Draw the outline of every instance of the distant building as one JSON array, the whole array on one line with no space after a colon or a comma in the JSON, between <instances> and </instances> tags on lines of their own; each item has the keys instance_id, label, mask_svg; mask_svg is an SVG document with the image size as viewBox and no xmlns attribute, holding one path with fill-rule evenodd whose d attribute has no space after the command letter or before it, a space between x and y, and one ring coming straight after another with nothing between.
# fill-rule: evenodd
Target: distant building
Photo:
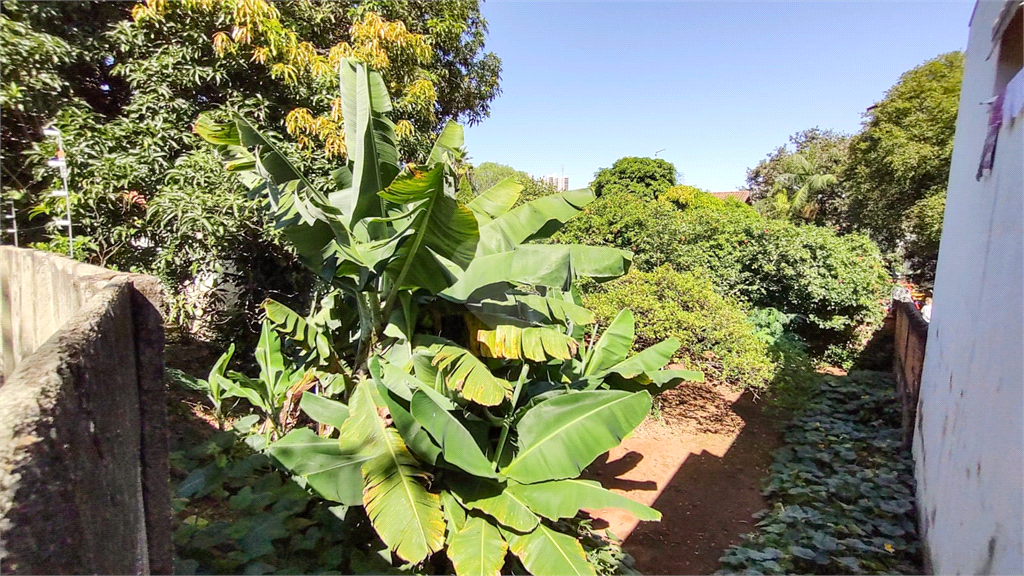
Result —
<instances>
[{"instance_id":1,"label":"distant building","mask_svg":"<svg viewBox=\"0 0 1024 576\"><path fill-rule=\"evenodd\" d=\"M569 180L568 176L560 176L555 174L540 176L540 180L544 183L553 187L560 192L569 190Z\"/></svg>"},{"instance_id":2,"label":"distant building","mask_svg":"<svg viewBox=\"0 0 1024 576\"><path fill-rule=\"evenodd\" d=\"M734 191L710 192L711 195L721 200L725 200L730 197L738 200L741 202L749 205L752 204L751 196L749 190L738 190Z\"/></svg>"}]
</instances>

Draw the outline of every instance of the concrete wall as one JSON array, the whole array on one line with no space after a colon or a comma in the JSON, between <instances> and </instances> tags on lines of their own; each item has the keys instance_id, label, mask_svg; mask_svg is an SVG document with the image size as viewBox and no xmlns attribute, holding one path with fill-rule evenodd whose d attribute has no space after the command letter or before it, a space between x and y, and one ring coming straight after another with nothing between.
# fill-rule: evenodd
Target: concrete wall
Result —
<instances>
[{"instance_id":1,"label":"concrete wall","mask_svg":"<svg viewBox=\"0 0 1024 576\"><path fill-rule=\"evenodd\" d=\"M0 246L0 292L4 381L0 389L0 573L101 573L116 574L171 573L172 560L165 390L163 380L163 334L159 282L153 277L118 273L71 261L57 255Z\"/></svg>"},{"instance_id":2,"label":"concrete wall","mask_svg":"<svg viewBox=\"0 0 1024 576\"><path fill-rule=\"evenodd\" d=\"M994 95L998 75L1003 77L998 49L993 53L992 30L1005 2L978 2L972 19L957 124L926 357L921 389L914 449L921 529L934 573L1024 574L1024 538L1021 533L1024 516L1024 314L1024 206L1021 199L1024 194L1024 115L1000 130L993 172L976 181L975 176L987 130L988 106L982 104Z\"/></svg>"},{"instance_id":3,"label":"concrete wall","mask_svg":"<svg viewBox=\"0 0 1024 576\"><path fill-rule=\"evenodd\" d=\"M894 328L894 372L896 376L897 397L901 405L904 444L906 448L910 448L913 437L927 342L928 324L914 304L905 300L893 300Z\"/></svg>"}]
</instances>

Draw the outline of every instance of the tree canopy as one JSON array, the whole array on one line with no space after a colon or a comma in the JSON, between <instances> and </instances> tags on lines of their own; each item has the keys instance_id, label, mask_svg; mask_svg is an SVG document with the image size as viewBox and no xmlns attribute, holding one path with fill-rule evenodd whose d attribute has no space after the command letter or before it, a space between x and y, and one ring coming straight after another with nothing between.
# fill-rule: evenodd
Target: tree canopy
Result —
<instances>
[{"instance_id":1,"label":"tree canopy","mask_svg":"<svg viewBox=\"0 0 1024 576\"><path fill-rule=\"evenodd\" d=\"M71 173L69 188L77 257L113 268L143 271L161 276L175 294L201 270L229 273L244 286L253 310L268 290L283 298L307 290L311 280L275 238L275 232L237 182L223 173L216 159L191 131L199 113L237 111L281 134L286 152L308 170L324 172L345 152L336 62L351 55L376 65L395 98L391 118L396 121L401 157L420 161L447 120L475 123L488 115L490 101L499 93L500 59L483 49L487 28L477 2L267 2L263 0L192 0L180 2L149 1L132 4L95 2L38 3L4 2L0 14L4 76L2 102L4 194L20 191L23 239L45 242L36 246L64 251L66 240L47 215L63 214L65 200L43 194L56 185L54 171L46 168L55 144L42 138L42 129L51 122L61 130Z\"/></svg>"},{"instance_id":2,"label":"tree canopy","mask_svg":"<svg viewBox=\"0 0 1024 576\"><path fill-rule=\"evenodd\" d=\"M844 209L842 190L838 179L846 163L848 146L850 137L840 133L815 127L795 133L789 139L789 145L779 146L755 167L747 170L747 185L755 202L766 201L762 204L774 209L773 199L784 192L788 208L792 205L791 201L805 185L814 184L806 189L804 201L799 203L801 209L805 206L813 206L813 214L809 220L822 224L834 225L841 220ZM787 209L783 217L789 217L791 212ZM812 182L814 175L820 176Z\"/></svg>"},{"instance_id":3,"label":"tree canopy","mask_svg":"<svg viewBox=\"0 0 1024 576\"><path fill-rule=\"evenodd\" d=\"M674 165L664 160L655 158L625 157L616 161L611 168L603 168L595 174L595 179L591 184L592 189L598 197L603 195L621 191L626 191L640 196L655 197L676 184L676 170Z\"/></svg>"},{"instance_id":4,"label":"tree canopy","mask_svg":"<svg viewBox=\"0 0 1024 576\"><path fill-rule=\"evenodd\" d=\"M937 258L938 236L916 239L913 233L933 235L941 230L941 224L936 226L935 217L941 218L948 179L963 70L964 56L961 52L951 52L937 57L905 73L877 104L866 112L863 130L851 140L849 160L844 175L849 204L848 211L849 227L868 232L885 251L904 250L907 258L918 263L919 273ZM927 220L930 224L912 222L915 218Z\"/></svg>"}]
</instances>

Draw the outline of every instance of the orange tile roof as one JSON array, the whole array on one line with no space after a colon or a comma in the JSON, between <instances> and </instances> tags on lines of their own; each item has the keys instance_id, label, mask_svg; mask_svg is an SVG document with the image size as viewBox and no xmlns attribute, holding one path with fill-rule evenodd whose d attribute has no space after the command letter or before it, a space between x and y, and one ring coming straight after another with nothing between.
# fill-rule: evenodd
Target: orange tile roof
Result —
<instances>
[{"instance_id":1,"label":"orange tile roof","mask_svg":"<svg viewBox=\"0 0 1024 576\"><path fill-rule=\"evenodd\" d=\"M750 190L737 190L735 191L709 192L711 195L719 199L724 200L730 197L735 198L740 201L746 203L750 202Z\"/></svg>"}]
</instances>

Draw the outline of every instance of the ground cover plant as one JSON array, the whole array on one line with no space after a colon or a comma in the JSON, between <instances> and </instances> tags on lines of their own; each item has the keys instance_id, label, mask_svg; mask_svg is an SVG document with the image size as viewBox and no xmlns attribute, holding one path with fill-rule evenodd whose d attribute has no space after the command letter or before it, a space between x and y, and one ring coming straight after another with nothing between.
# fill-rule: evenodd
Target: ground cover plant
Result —
<instances>
[{"instance_id":1,"label":"ground cover plant","mask_svg":"<svg viewBox=\"0 0 1024 576\"><path fill-rule=\"evenodd\" d=\"M862 371L842 377L823 376L816 393L784 431L785 446L776 452L764 493L773 507L763 513L755 531L722 555L722 572L747 572L767 574L809 573L814 574L918 574L922 572L920 544L915 522L913 459L902 447L899 406L891 373Z\"/></svg>"},{"instance_id":2,"label":"ground cover plant","mask_svg":"<svg viewBox=\"0 0 1024 576\"><path fill-rule=\"evenodd\" d=\"M220 152L226 168L266 202L278 227L304 263L332 288L307 316L269 299L256 359L261 372L256 378L228 370L224 378L210 378L226 388L222 397L244 397L260 418L253 443L325 500L363 508L375 532L400 566L416 570L449 562L457 574L526 570L535 574L594 574L571 521L582 508L622 507L643 520L658 520L660 513L578 477L583 468L630 433L649 413L652 394L703 375L688 370L663 370L681 344L672 338L629 356L635 333L633 314L623 309L601 332L594 329L594 315L582 306L574 284L583 278L604 282L627 272L632 254L613 248L527 242L548 236L595 198L588 189L545 196L514 208L521 186L507 178L463 205L455 199L462 179L455 162L463 156L461 127L448 123L424 163L399 166L390 100L380 75L355 60L341 62L341 98L348 162L325 179L308 178L241 115L225 123L203 115L195 129ZM316 429L299 426L300 412L317 423Z\"/></svg>"}]
</instances>

